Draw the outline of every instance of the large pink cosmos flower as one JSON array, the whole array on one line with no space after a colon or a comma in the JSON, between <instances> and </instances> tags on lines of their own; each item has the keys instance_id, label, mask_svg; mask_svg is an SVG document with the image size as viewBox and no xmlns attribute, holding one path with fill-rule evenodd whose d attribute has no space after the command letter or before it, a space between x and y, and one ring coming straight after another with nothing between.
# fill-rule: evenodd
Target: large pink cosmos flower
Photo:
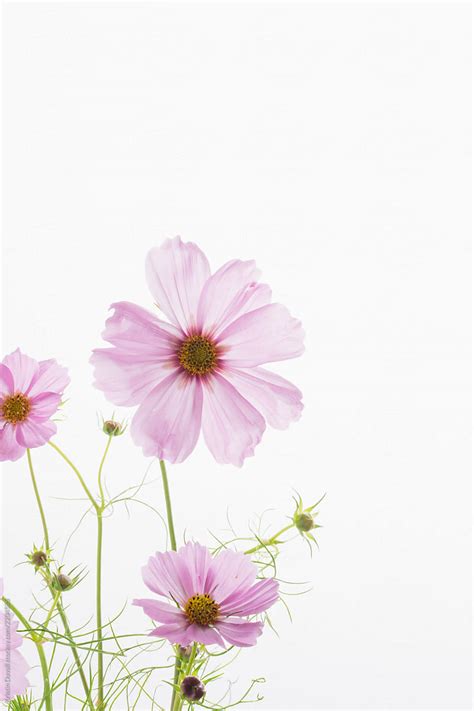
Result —
<instances>
[{"instance_id":1,"label":"large pink cosmos flower","mask_svg":"<svg viewBox=\"0 0 474 711\"><path fill-rule=\"evenodd\" d=\"M202 428L205 441L217 461L241 466L245 457L252 455L265 430L265 420L273 427L283 429L299 417L302 409L301 392L288 381L260 366L265 363L298 357L303 351L303 332L300 322L293 318L284 306L272 302L269 286L257 282L259 275L254 262L234 260L225 264L212 275L207 258L194 243L184 243L177 237L148 252L146 263L147 281L156 303L171 322L164 322L140 307L128 302L119 302L112 305L114 313L107 321L103 336L113 347L94 350L91 361L95 367L95 384L114 404L139 407L132 420L131 431L134 441L143 448L144 454L173 462L181 462L193 451Z\"/></svg>"},{"instance_id":2,"label":"large pink cosmos flower","mask_svg":"<svg viewBox=\"0 0 474 711\"><path fill-rule=\"evenodd\" d=\"M18 648L23 642L23 638L17 633L18 621L12 619L12 615L10 612L6 613L0 611L0 700L6 702L25 692L29 684L26 674L30 668ZM0 598L4 595L3 585L3 581L0 577Z\"/></svg>"},{"instance_id":3,"label":"large pink cosmos flower","mask_svg":"<svg viewBox=\"0 0 474 711\"><path fill-rule=\"evenodd\" d=\"M46 443L56 432L56 424L49 419L56 413L62 397L62 394L70 379L65 368L60 367L54 359L38 362L17 350L6 356L0 366L0 461L16 460L23 455L26 449L38 447Z\"/></svg>"},{"instance_id":4,"label":"large pink cosmos flower","mask_svg":"<svg viewBox=\"0 0 474 711\"><path fill-rule=\"evenodd\" d=\"M246 618L264 612L278 600L278 583L272 579L256 580L257 568L246 555L227 549L212 558L208 549L197 543L189 543L177 552L156 553L142 569L143 579L148 588L158 595L169 599L171 603L150 599L136 599L133 604L140 606L149 617L161 624L150 634L184 646L194 642L207 645L216 644L225 647L225 641L239 647L253 646L262 632L263 622L250 621Z\"/></svg>"}]
</instances>

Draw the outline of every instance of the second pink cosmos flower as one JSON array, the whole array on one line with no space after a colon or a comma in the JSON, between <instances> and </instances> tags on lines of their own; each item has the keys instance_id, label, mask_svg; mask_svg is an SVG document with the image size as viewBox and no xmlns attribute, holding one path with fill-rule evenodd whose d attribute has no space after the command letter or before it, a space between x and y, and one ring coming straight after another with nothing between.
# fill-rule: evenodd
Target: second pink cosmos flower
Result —
<instances>
[{"instance_id":1,"label":"second pink cosmos flower","mask_svg":"<svg viewBox=\"0 0 474 711\"><path fill-rule=\"evenodd\" d=\"M137 305L127 302L113 303L114 314L107 321L103 337L113 347L94 350L91 361L95 368L95 383L115 405L139 406L132 421L131 431L134 441L143 448L144 454L173 462L182 462L193 451L202 428L205 441L217 461L241 466L245 458L252 455L263 434L267 423L282 430L299 417L302 409L301 392L287 380L261 367L265 363L289 359L302 355L304 334L300 322L291 316L284 306L272 302L269 286L258 282L259 274L254 262L234 260L225 264L212 275L207 258L194 243L183 243L178 236L151 250L146 261L147 281L156 303L170 321L166 323Z\"/></svg>"}]
</instances>

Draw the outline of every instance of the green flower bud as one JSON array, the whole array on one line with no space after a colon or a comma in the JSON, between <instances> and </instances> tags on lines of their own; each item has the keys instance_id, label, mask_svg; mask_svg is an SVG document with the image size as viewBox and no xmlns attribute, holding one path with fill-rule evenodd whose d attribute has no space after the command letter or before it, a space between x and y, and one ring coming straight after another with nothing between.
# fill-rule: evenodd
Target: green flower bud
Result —
<instances>
[{"instance_id":1,"label":"green flower bud","mask_svg":"<svg viewBox=\"0 0 474 711\"><path fill-rule=\"evenodd\" d=\"M68 589L72 586L73 582L71 578L67 575L63 573L61 573L57 575L55 579L57 584L61 590L66 590Z\"/></svg>"},{"instance_id":2,"label":"green flower bud","mask_svg":"<svg viewBox=\"0 0 474 711\"><path fill-rule=\"evenodd\" d=\"M313 517L309 513L303 512L304 513L299 513L295 515L294 520L295 525L297 529L301 532L308 532L312 530L315 526Z\"/></svg>"},{"instance_id":3,"label":"green flower bud","mask_svg":"<svg viewBox=\"0 0 474 711\"><path fill-rule=\"evenodd\" d=\"M45 565L48 559L48 556L46 552L42 550L35 550L29 555L30 563L36 567L34 568L39 568Z\"/></svg>"},{"instance_id":4,"label":"green flower bud","mask_svg":"<svg viewBox=\"0 0 474 711\"><path fill-rule=\"evenodd\" d=\"M103 432L109 436L118 436L122 434L124 430L123 429L123 425L113 420L107 420L103 422Z\"/></svg>"}]
</instances>

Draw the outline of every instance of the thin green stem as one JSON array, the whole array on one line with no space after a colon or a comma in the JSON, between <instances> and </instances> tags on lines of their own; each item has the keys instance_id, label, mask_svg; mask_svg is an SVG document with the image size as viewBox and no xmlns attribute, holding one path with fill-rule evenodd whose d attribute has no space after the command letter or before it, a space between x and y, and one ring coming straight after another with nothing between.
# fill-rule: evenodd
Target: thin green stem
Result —
<instances>
[{"instance_id":1,"label":"thin green stem","mask_svg":"<svg viewBox=\"0 0 474 711\"><path fill-rule=\"evenodd\" d=\"M278 539L282 535L293 528L295 524L292 521L292 523L283 528L275 534L270 538L255 546L243 552L247 555L251 555L261 549L274 544Z\"/></svg>"},{"instance_id":2,"label":"thin green stem","mask_svg":"<svg viewBox=\"0 0 474 711\"><path fill-rule=\"evenodd\" d=\"M54 594L52 605L45 620L42 626L46 629L57 606L61 593L62 592L58 591Z\"/></svg>"},{"instance_id":3,"label":"thin green stem","mask_svg":"<svg viewBox=\"0 0 474 711\"><path fill-rule=\"evenodd\" d=\"M160 465L162 476L163 486L166 505L168 526L171 548L174 552L177 550L176 538L175 534L171 502L169 487L166 468L164 460L160 460Z\"/></svg>"},{"instance_id":4,"label":"thin green stem","mask_svg":"<svg viewBox=\"0 0 474 711\"><path fill-rule=\"evenodd\" d=\"M102 510L97 511L97 546L96 569L96 614L97 636L98 642L97 646L98 658L98 699L97 708L101 710L104 708L104 677L103 654L102 606L102 555L103 533L103 527Z\"/></svg>"},{"instance_id":5,"label":"thin green stem","mask_svg":"<svg viewBox=\"0 0 474 711\"><path fill-rule=\"evenodd\" d=\"M177 546L174 525L169 487L165 462L160 459L160 467L162 475L162 480L166 506L168 527L171 549L176 552ZM180 667L180 657L177 652L175 661L173 687L170 711L174 711L177 698L176 688L179 677Z\"/></svg>"},{"instance_id":6,"label":"thin green stem","mask_svg":"<svg viewBox=\"0 0 474 711\"><path fill-rule=\"evenodd\" d=\"M77 468L62 450L55 444L51 441L49 441L49 445L57 452L70 467L73 470L86 494L95 510L98 511L99 507L94 497L91 493L84 480L81 474Z\"/></svg>"},{"instance_id":7,"label":"thin green stem","mask_svg":"<svg viewBox=\"0 0 474 711\"><path fill-rule=\"evenodd\" d=\"M42 639L36 635L26 619L8 598L2 596L2 599L5 604L14 614L20 621L28 632L31 639L36 647L40 663L43 679L43 702L45 705L47 711L53 711L51 686L50 684L48 663L47 662L42 643Z\"/></svg>"},{"instance_id":8,"label":"thin green stem","mask_svg":"<svg viewBox=\"0 0 474 711\"><path fill-rule=\"evenodd\" d=\"M39 511L43 529L44 543L47 553L50 547L49 539L49 535L46 518L37 484L33 466L31 454L30 449L27 449L27 458L30 475L37 504Z\"/></svg>"},{"instance_id":9,"label":"thin green stem","mask_svg":"<svg viewBox=\"0 0 474 711\"><path fill-rule=\"evenodd\" d=\"M96 711L91 697L91 695L89 687L82 665L79 655L75 646L73 636L71 631L66 613L60 601L58 601L57 607L64 629L66 637L71 644L70 646L81 680L84 691L86 695L86 700L91 711Z\"/></svg>"},{"instance_id":10,"label":"thin green stem","mask_svg":"<svg viewBox=\"0 0 474 711\"><path fill-rule=\"evenodd\" d=\"M98 474L98 484L100 495L101 505L102 511L105 507L105 497L102 482L102 472L106 457L112 441L114 435L110 435L108 439L107 443L102 459L100 463Z\"/></svg>"}]
</instances>

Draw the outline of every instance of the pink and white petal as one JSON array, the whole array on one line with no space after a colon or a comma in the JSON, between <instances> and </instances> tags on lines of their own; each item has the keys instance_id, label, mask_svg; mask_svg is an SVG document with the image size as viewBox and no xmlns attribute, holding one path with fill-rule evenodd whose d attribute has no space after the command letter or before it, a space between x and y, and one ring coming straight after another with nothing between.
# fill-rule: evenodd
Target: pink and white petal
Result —
<instances>
[{"instance_id":1,"label":"pink and white petal","mask_svg":"<svg viewBox=\"0 0 474 711\"><path fill-rule=\"evenodd\" d=\"M187 634L189 638L188 644L191 642L195 642L200 644L209 645L216 644L225 648L225 643L216 628L208 627L191 623L187 630Z\"/></svg>"},{"instance_id":2,"label":"pink and white petal","mask_svg":"<svg viewBox=\"0 0 474 711\"><path fill-rule=\"evenodd\" d=\"M154 629L150 634L151 636L168 639L172 644L179 644L186 647L192 640L189 636L188 630L190 624L186 621L185 623L178 625L169 624L165 625L161 625Z\"/></svg>"},{"instance_id":3,"label":"pink and white petal","mask_svg":"<svg viewBox=\"0 0 474 711\"><path fill-rule=\"evenodd\" d=\"M56 424L50 420L44 421L36 421L30 418L16 425L16 438L19 444L26 448L33 448L41 446L50 440L57 430Z\"/></svg>"},{"instance_id":4,"label":"pink and white petal","mask_svg":"<svg viewBox=\"0 0 474 711\"><path fill-rule=\"evenodd\" d=\"M201 292L210 274L209 262L203 252L193 243L183 243L180 237L166 240L160 247L153 248L148 254L146 260L146 276L149 288L158 306L169 319L187 333L191 332L196 329L198 305Z\"/></svg>"},{"instance_id":5,"label":"pink and white petal","mask_svg":"<svg viewBox=\"0 0 474 711\"><path fill-rule=\"evenodd\" d=\"M8 355L3 360L3 364L8 367L13 376L14 384L14 390L17 392L26 393L39 370L39 365L37 361L27 355L22 353L18 347L15 351Z\"/></svg>"},{"instance_id":6,"label":"pink and white petal","mask_svg":"<svg viewBox=\"0 0 474 711\"><path fill-rule=\"evenodd\" d=\"M29 390L28 395L33 398L44 392L52 392L62 394L67 386L70 382L70 378L66 368L58 364L55 359L47 359L49 360L40 361L38 371L36 375L33 379Z\"/></svg>"},{"instance_id":7,"label":"pink and white petal","mask_svg":"<svg viewBox=\"0 0 474 711\"><path fill-rule=\"evenodd\" d=\"M241 369L229 367L225 371L225 378L234 385L241 394L262 413L269 425L277 429L286 429L290 423L299 419L303 410L302 395L301 391L288 381L281 377L263 368Z\"/></svg>"},{"instance_id":8,"label":"pink and white petal","mask_svg":"<svg viewBox=\"0 0 474 711\"><path fill-rule=\"evenodd\" d=\"M61 394L54 392L42 392L42 393L32 398L31 399L31 410L29 416L32 420L41 419L47 419L54 415L58 408L61 401Z\"/></svg>"},{"instance_id":9,"label":"pink and white petal","mask_svg":"<svg viewBox=\"0 0 474 711\"><path fill-rule=\"evenodd\" d=\"M30 668L24 657L17 649L6 652L0 652L0 701L9 701L13 699L17 696L26 692L29 685L26 675Z\"/></svg>"},{"instance_id":10,"label":"pink and white petal","mask_svg":"<svg viewBox=\"0 0 474 711\"><path fill-rule=\"evenodd\" d=\"M204 396L202 421L204 438L209 449L218 463L230 463L238 466L242 466L244 459L254 454L255 447L260 441L265 429L265 421L261 414L245 399L238 392L235 387L218 374L214 374L203 382L203 392Z\"/></svg>"},{"instance_id":11,"label":"pink and white petal","mask_svg":"<svg viewBox=\"0 0 474 711\"><path fill-rule=\"evenodd\" d=\"M131 428L132 437L135 443L142 448L145 456L155 456L173 463L184 461L193 450L198 440L201 424L203 394L200 379L190 377L182 372L174 372L163 380L153 389L140 406L133 418Z\"/></svg>"},{"instance_id":12,"label":"pink and white petal","mask_svg":"<svg viewBox=\"0 0 474 711\"><path fill-rule=\"evenodd\" d=\"M109 308L114 310L112 315L108 318L101 337L124 352L140 355L156 355L161 358L165 358L176 352L177 345L184 337L182 330L173 325L161 320L144 308L130 302L123 301L113 303Z\"/></svg>"},{"instance_id":13,"label":"pink and white petal","mask_svg":"<svg viewBox=\"0 0 474 711\"><path fill-rule=\"evenodd\" d=\"M164 553L157 553L149 558L147 565L142 568L142 574L145 584L154 592L158 594L172 599L183 607L189 597L194 594L191 576L184 561L178 553L174 551L169 551Z\"/></svg>"},{"instance_id":14,"label":"pink and white petal","mask_svg":"<svg viewBox=\"0 0 474 711\"><path fill-rule=\"evenodd\" d=\"M212 565L210 573L208 577L208 589L206 590L219 604L231 594L236 594L241 590L247 590L255 581L257 570L256 566L251 562L250 558L243 553L230 550L224 550L212 560Z\"/></svg>"},{"instance_id":15,"label":"pink and white petal","mask_svg":"<svg viewBox=\"0 0 474 711\"><path fill-rule=\"evenodd\" d=\"M177 607L161 601L149 599L136 599L131 603L135 606L138 606L142 608L146 615L156 622L167 624L182 624L183 620L187 620L183 612Z\"/></svg>"},{"instance_id":16,"label":"pink and white petal","mask_svg":"<svg viewBox=\"0 0 474 711\"><path fill-rule=\"evenodd\" d=\"M15 427L7 423L0 431L0 461L15 461L21 457L25 452L25 447L18 443L16 437Z\"/></svg>"},{"instance_id":17,"label":"pink and white petal","mask_svg":"<svg viewBox=\"0 0 474 711\"><path fill-rule=\"evenodd\" d=\"M217 621L216 628L225 640L231 644L238 647L249 647L255 645L258 637L262 634L263 628L263 623L259 622L249 622L236 620Z\"/></svg>"},{"instance_id":18,"label":"pink and white petal","mask_svg":"<svg viewBox=\"0 0 474 711\"><path fill-rule=\"evenodd\" d=\"M89 361L94 366L94 385L105 394L106 398L116 405L133 406L140 404L157 385L172 373L177 371L176 366L167 359L158 359L157 355L135 354L126 353L116 348L106 348L102 349L95 349Z\"/></svg>"},{"instance_id":19,"label":"pink and white petal","mask_svg":"<svg viewBox=\"0 0 474 711\"><path fill-rule=\"evenodd\" d=\"M231 593L220 605L220 612L224 615L250 616L265 611L275 603L278 599L279 586L277 580L270 579L260 580L248 589L240 591L236 594Z\"/></svg>"},{"instance_id":20,"label":"pink and white petal","mask_svg":"<svg viewBox=\"0 0 474 711\"><path fill-rule=\"evenodd\" d=\"M264 363L294 358L302 354L304 350L304 332L300 321L292 317L286 308L280 304L269 304L241 316L229 326L220 334L218 343L221 350L220 359L224 366L247 367L253 367Z\"/></svg>"},{"instance_id":21,"label":"pink and white petal","mask_svg":"<svg viewBox=\"0 0 474 711\"><path fill-rule=\"evenodd\" d=\"M223 265L219 270L208 279L202 291L199 302L197 321L198 329L210 335L215 336L241 314L270 302L271 298L271 292L268 286L256 283L260 273L253 261L232 260Z\"/></svg>"},{"instance_id":22,"label":"pink and white petal","mask_svg":"<svg viewBox=\"0 0 474 711\"><path fill-rule=\"evenodd\" d=\"M213 560L208 549L198 543L189 542L178 550L178 554L180 558L184 563L189 573L190 579L190 586L191 594L204 593L208 592L208 577L213 564Z\"/></svg>"},{"instance_id":23,"label":"pink and white petal","mask_svg":"<svg viewBox=\"0 0 474 711\"><path fill-rule=\"evenodd\" d=\"M0 396L3 396L14 393L14 381L13 376L10 370L7 366L0 362Z\"/></svg>"}]
</instances>

